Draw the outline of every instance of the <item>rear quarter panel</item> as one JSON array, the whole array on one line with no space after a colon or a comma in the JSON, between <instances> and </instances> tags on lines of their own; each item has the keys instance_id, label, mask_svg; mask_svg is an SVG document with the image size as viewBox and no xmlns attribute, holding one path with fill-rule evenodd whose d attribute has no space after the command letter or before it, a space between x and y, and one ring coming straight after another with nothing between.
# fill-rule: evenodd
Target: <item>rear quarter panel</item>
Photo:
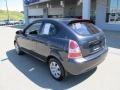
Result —
<instances>
[{"instance_id":1,"label":"rear quarter panel","mask_svg":"<svg viewBox=\"0 0 120 90\"><path fill-rule=\"evenodd\" d=\"M68 48L68 42L69 40L61 38L51 38L50 43L51 43L50 48L50 56L53 56L57 58L62 61L66 60L67 56Z\"/></svg>"}]
</instances>

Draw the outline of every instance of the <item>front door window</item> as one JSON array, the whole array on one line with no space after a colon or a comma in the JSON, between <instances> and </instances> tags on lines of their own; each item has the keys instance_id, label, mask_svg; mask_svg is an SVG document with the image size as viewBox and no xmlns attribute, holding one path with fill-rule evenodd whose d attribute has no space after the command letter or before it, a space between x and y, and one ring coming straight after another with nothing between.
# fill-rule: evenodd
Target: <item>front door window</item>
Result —
<instances>
[{"instance_id":1,"label":"front door window","mask_svg":"<svg viewBox=\"0 0 120 90\"><path fill-rule=\"evenodd\" d=\"M40 28L42 23L38 22L40 23L35 23L30 26L25 32L26 35L33 35L31 36L35 35L38 35L39 33Z\"/></svg>"}]
</instances>

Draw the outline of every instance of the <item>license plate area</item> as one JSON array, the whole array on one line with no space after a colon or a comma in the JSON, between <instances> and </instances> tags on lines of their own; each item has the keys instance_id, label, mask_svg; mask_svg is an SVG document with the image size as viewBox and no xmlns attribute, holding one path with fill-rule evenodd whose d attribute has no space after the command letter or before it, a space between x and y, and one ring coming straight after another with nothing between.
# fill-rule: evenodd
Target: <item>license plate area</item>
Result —
<instances>
[{"instance_id":1,"label":"license plate area","mask_svg":"<svg viewBox=\"0 0 120 90\"><path fill-rule=\"evenodd\" d=\"M100 50L101 49L101 45L96 45L91 48L91 52L96 52Z\"/></svg>"},{"instance_id":2,"label":"license plate area","mask_svg":"<svg viewBox=\"0 0 120 90\"><path fill-rule=\"evenodd\" d=\"M100 49L101 48L100 45L96 45L93 47L93 51L96 51Z\"/></svg>"}]
</instances>

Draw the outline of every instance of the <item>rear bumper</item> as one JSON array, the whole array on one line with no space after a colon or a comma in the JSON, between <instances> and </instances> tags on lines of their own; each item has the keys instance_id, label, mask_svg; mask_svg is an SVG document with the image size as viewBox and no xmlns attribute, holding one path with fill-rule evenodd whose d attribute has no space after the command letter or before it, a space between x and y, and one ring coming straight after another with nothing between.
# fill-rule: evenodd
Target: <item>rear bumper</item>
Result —
<instances>
[{"instance_id":1,"label":"rear bumper","mask_svg":"<svg viewBox=\"0 0 120 90\"><path fill-rule=\"evenodd\" d=\"M65 62L63 62L63 65L66 71L70 73L70 74L77 75L81 74L96 67L105 60L105 58L107 54L108 48L105 49L95 54L84 58L78 59L70 59Z\"/></svg>"}]
</instances>

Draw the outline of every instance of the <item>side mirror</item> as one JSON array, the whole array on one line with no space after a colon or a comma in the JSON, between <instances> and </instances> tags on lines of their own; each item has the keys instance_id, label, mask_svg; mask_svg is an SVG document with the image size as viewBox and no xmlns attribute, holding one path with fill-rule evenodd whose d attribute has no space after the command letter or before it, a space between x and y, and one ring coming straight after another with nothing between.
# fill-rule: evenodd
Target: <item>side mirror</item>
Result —
<instances>
[{"instance_id":1,"label":"side mirror","mask_svg":"<svg viewBox=\"0 0 120 90\"><path fill-rule=\"evenodd\" d=\"M16 30L16 34L23 34L23 31L21 30L17 31Z\"/></svg>"}]
</instances>

